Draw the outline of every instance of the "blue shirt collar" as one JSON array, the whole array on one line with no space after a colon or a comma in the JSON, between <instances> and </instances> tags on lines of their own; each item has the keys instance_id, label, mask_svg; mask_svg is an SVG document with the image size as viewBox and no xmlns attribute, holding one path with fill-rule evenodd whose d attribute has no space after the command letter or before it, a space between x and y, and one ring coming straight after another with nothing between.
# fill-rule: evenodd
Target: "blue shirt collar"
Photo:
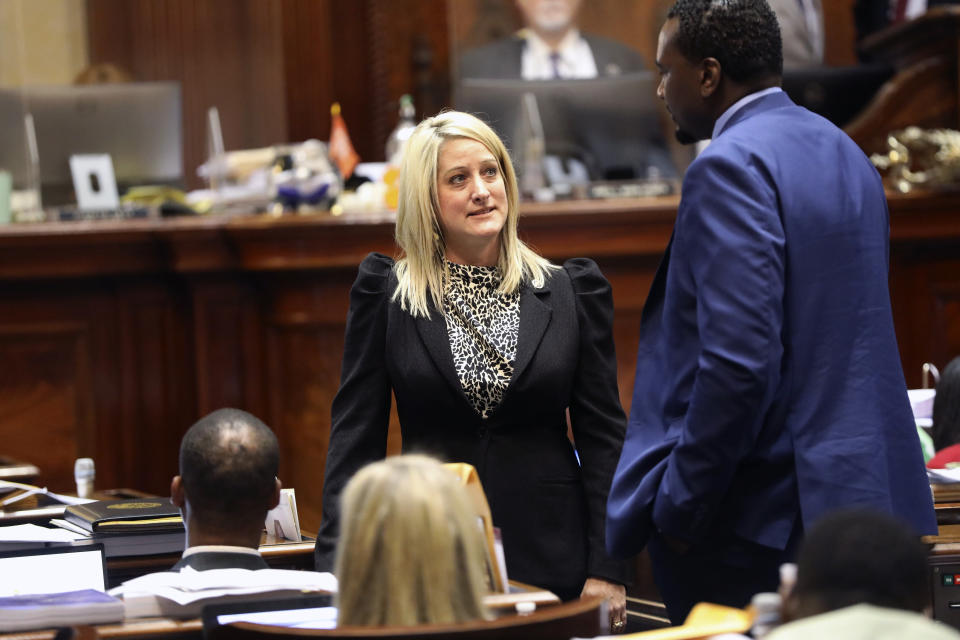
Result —
<instances>
[{"instance_id":1,"label":"blue shirt collar","mask_svg":"<svg viewBox=\"0 0 960 640\"><path fill-rule=\"evenodd\" d=\"M728 108L716 121L712 133L712 138L716 138L724 128L729 121L740 109L757 100L766 96L782 91L781 87L772 87L746 95Z\"/></svg>"}]
</instances>

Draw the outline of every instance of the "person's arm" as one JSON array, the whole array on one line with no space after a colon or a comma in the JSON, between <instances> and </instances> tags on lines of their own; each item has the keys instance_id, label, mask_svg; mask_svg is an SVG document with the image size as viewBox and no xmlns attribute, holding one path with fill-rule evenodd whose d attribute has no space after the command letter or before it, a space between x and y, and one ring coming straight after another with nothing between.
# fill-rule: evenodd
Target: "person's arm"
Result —
<instances>
[{"instance_id":1,"label":"person's arm","mask_svg":"<svg viewBox=\"0 0 960 640\"><path fill-rule=\"evenodd\" d=\"M610 557L604 548L606 503L611 481L621 450L627 422L619 399L616 359L613 337L613 302L610 284L593 261L586 259L568 260L564 265L573 286L579 329L579 353L569 410L575 445L579 456L588 509L588 576L620 584L629 582L629 562Z\"/></svg>"},{"instance_id":2,"label":"person's arm","mask_svg":"<svg viewBox=\"0 0 960 640\"><path fill-rule=\"evenodd\" d=\"M693 164L684 180L683 200L677 218L671 268L681 269L674 279L695 289L696 306L690 318L695 318L699 340L699 353L692 390L677 443L667 458L667 465L653 507L653 522L665 537L691 543L699 541L709 527L741 461L752 450L778 384L782 356L783 302L785 283L785 241L776 193L765 167L745 157L741 162L710 153Z\"/></svg>"},{"instance_id":3,"label":"person's arm","mask_svg":"<svg viewBox=\"0 0 960 640\"><path fill-rule=\"evenodd\" d=\"M322 519L314 551L317 571L333 571L338 533L339 497L346 483L363 465L385 457L391 395L391 387L385 362L385 352L387 307L392 292L386 290L393 261L380 254L369 254L361 264L357 278L350 292L350 306L346 326L340 386L332 404L331 433L327 452L322 503Z\"/></svg>"}]
</instances>

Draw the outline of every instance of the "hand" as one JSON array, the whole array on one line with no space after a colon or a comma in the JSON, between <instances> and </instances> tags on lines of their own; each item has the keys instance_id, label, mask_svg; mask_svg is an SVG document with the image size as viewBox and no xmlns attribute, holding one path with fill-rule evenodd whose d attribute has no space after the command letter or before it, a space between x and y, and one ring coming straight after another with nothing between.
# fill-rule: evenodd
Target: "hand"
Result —
<instances>
[{"instance_id":1,"label":"hand","mask_svg":"<svg viewBox=\"0 0 960 640\"><path fill-rule=\"evenodd\" d=\"M591 596L603 596L607 601L611 632L616 633L622 633L626 626L626 609L625 586L610 582L603 579L590 577L586 580L580 598Z\"/></svg>"}]
</instances>

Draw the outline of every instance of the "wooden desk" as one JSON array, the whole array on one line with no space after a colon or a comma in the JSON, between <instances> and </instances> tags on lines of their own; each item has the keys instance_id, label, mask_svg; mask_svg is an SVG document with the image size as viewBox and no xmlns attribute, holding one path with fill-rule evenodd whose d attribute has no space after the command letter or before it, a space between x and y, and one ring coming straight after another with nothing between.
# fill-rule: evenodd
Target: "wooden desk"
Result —
<instances>
[{"instance_id":1,"label":"wooden desk","mask_svg":"<svg viewBox=\"0 0 960 640\"><path fill-rule=\"evenodd\" d=\"M944 576L960 576L960 502L947 502L941 501L934 504L939 530L937 536L926 536L922 539L930 546L929 560L930 572L930 585L932 597L934 618L960 629L960 608L950 606L951 603L960 604L960 582L956 585L944 583Z\"/></svg>"},{"instance_id":2,"label":"wooden desk","mask_svg":"<svg viewBox=\"0 0 960 640\"><path fill-rule=\"evenodd\" d=\"M121 623L102 625L85 628L92 630L91 637L132 639L137 638L153 639L164 638L189 639L202 638L202 622L198 619L143 618L127 620ZM487 606L497 617L511 615L514 611L515 603L524 598L516 594L492 594L485 599ZM531 597L528 601L536 602L538 608L549 607L560 603L559 599L554 595L531 586L514 581L509 581L513 587L530 593ZM21 640L51 640L55 634L54 630L48 629L4 634L0 637ZM260 552L264 553L263 545Z\"/></svg>"},{"instance_id":3,"label":"wooden desk","mask_svg":"<svg viewBox=\"0 0 960 640\"><path fill-rule=\"evenodd\" d=\"M314 570L314 550L315 540L310 532L303 531L302 535L304 542L293 542L280 539L263 532L259 552L271 568L306 570ZM127 580L149 573L168 570L180 559L180 553L143 556L113 557L106 560L108 588L112 588ZM26 522L43 523L51 518L62 517L65 505L54 505L20 511L0 512L0 526ZM101 493L97 497L104 500L113 497L152 497L142 492L126 489L121 489Z\"/></svg>"}]
</instances>

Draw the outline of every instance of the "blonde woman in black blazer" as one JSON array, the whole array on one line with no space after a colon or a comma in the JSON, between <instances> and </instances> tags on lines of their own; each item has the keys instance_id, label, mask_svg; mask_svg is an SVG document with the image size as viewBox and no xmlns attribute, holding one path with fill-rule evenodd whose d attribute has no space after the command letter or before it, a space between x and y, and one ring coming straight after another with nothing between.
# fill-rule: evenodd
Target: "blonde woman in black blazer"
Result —
<instances>
[{"instance_id":1,"label":"blonde woman in black blazer","mask_svg":"<svg viewBox=\"0 0 960 640\"><path fill-rule=\"evenodd\" d=\"M404 255L397 261L375 253L364 259L351 293L340 386L332 408L332 424L323 492L323 519L317 539L317 567L331 570L338 529L338 499L345 484L362 465L385 456L391 394L395 396L405 452L426 452L443 460L468 462L478 469L496 525L502 529L509 577L552 590L563 598L600 594L609 597L612 628L621 631L626 620L624 587L629 565L606 555L604 540L606 498L624 437L625 417L618 396L612 326L613 312L610 286L593 261L576 258L557 268L526 246L517 237L518 197L515 173L503 143L485 123L467 113L445 112L421 122L407 143L401 168L396 237ZM567 438L567 409L575 443Z\"/></svg>"}]
</instances>

